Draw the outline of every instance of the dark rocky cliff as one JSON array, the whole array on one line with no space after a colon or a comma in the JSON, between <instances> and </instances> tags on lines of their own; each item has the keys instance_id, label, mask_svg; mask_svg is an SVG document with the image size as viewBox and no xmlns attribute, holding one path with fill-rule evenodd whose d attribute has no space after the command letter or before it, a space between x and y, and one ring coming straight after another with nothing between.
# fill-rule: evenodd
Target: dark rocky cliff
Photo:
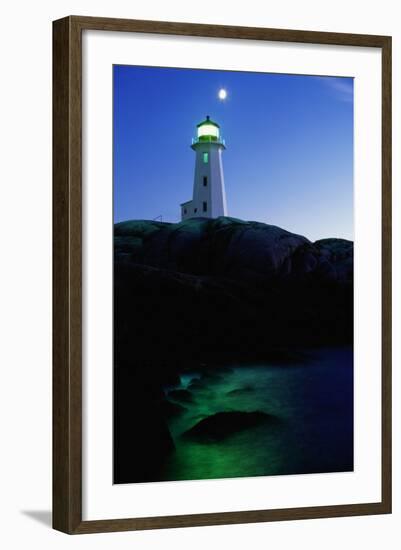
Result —
<instances>
[{"instance_id":1,"label":"dark rocky cliff","mask_svg":"<svg viewBox=\"0 0 401 550\"><path fill-rule=\"evenodd\" d=\"M209 354L263 354L277 346L343 343L352 341L353 243L342 239L325 239L313 243L303 237L274 226L228 218L209 219L199 218L176 224L147 221L130 221L115 225L115 316L118 360L126 361L128 351L145 355L148 361L154 356L188 361Z\"/></svg>"}]
</instances>

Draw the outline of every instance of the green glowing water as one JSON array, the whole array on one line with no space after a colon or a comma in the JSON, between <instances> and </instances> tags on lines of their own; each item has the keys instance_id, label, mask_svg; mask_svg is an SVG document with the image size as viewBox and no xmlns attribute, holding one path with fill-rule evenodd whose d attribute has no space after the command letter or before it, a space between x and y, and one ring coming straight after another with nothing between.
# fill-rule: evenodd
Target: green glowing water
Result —
<instances>
[{"instance_id":1,"label":"green glowing water","mask_svg":"<svg viewBox=\"0 0 401 550\"><path fill-rule=\"evenodd\" d=\"M215 376L203 376L201 372L185 373L181 376L181 384L175 388L190 389L194 401L181 403L187 408L182 414L170 420L169 427L177 449L168 459L163 476L163 480L211 479L244 476L275 475L353 470L353 357L351 348L310 351L305 360L289 365L236 365L224 372L216 371ZM279 422L273 424L268 423L241 431L218 442L207 443L188 440L181 435L202 419L217 412L234 411L262 411L278 418Z\"/></svg>"}]
</instances>

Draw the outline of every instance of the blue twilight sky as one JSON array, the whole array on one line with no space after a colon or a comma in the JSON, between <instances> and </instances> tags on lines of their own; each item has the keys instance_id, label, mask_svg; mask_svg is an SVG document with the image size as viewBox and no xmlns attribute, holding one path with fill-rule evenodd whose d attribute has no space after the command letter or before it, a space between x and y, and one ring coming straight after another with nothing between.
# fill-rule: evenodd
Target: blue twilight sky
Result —
<instances>
[{"instance_id":1,"label":"blue twilight sky","mask_svg":"<svg viewBox=\"0 0 401 550\"><path fill-rule=\"evenodd\" d=\"M180 221L180 203L192 199L195 154L190 147L196 124L208 115L220 125L227 148L223 156L228 215L247 220L263 221L306 236L312 240L329 237L339 237L353 240L353 79L346 78L186 69L127 66L114 66L114 222L131 219L154 219L161 215L164 221ZM219 88L227 89L227 100L221 101L218 97Z\"/></svg>"}]
</instances>

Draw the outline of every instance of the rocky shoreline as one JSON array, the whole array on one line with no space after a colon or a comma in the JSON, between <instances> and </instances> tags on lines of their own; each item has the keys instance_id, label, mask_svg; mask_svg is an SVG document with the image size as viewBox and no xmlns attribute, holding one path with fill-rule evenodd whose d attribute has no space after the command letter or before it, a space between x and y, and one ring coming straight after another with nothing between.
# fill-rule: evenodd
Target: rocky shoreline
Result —
<instances>
[{"instance_id":1,"label":"rocky shoreline","mask_svg":"<svg viewBox=\"0 0 401 550\"><path fill-rule=\"evenodd\" d=\"M304 346L351 345L353 337L353 243L342 239L325 239L312 243L307 239L271 225L228 218L209 219L199 218L176 224L135 220L116 224L114 232L114 314L115 482L129 482L141 471L142 480L154 480L165 456L175 448L165 420L169 414L180 414L178 408L167 404L163 388L170 383L175 384L179 372L194 368L218 371L234 361L265 361L274 357L285 366L297 349Z\"/></svg>"}]
</instances>

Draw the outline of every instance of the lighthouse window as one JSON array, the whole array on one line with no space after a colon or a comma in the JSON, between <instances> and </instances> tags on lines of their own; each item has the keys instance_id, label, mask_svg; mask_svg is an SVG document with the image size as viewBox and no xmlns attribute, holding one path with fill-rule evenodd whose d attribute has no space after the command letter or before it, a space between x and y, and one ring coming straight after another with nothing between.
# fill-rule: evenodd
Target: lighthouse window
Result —
<instances>
[{"instance_id":1,"label":"lighthouse window","mask_svg":"<svg viewBox=\"0 0 401 550\"><path fill-rule=\"evenodd\" d=\"M203 161L206 165L209 161L209 154L208 152L204 152L203 155Z\"/></svg>"},{"instance_id":2,"label":"lighthouse window","mask_svg":"<svg viewBox=\"0 0 401 550\"><path fill-rule=\"evenodd\" d=\"M194 213L197 213L197 208L194 208Z\"/></svg>"},{"instance_id":3,"label":"lighthouse window","mask_svg":"<svg viewBox=\"0 0 401 550\"><path fill-rule=\"evenodd\" d=\"M203 186L207 186L207 176L203 176Z\"/></svg>"},{"instance_id":4,"label":"lighthouse window","mask_svg":"<svg viewBox=\"0 0 401 550\"><path fill-rule=\"evenodd\" d=\"M207 203L205 200L203 203L203 212L206 212L207 210Z\"/></svg>"},{"instance_id":5,"label":"lighthouse window","mask_svg":"<svg viewBox=\"0 0 401 550\"><path fill-rule=\"evenodd\" d=\"M188 209L184 208L184 214L187 214L187 210Z\"/></svg>"}]
</instances>

